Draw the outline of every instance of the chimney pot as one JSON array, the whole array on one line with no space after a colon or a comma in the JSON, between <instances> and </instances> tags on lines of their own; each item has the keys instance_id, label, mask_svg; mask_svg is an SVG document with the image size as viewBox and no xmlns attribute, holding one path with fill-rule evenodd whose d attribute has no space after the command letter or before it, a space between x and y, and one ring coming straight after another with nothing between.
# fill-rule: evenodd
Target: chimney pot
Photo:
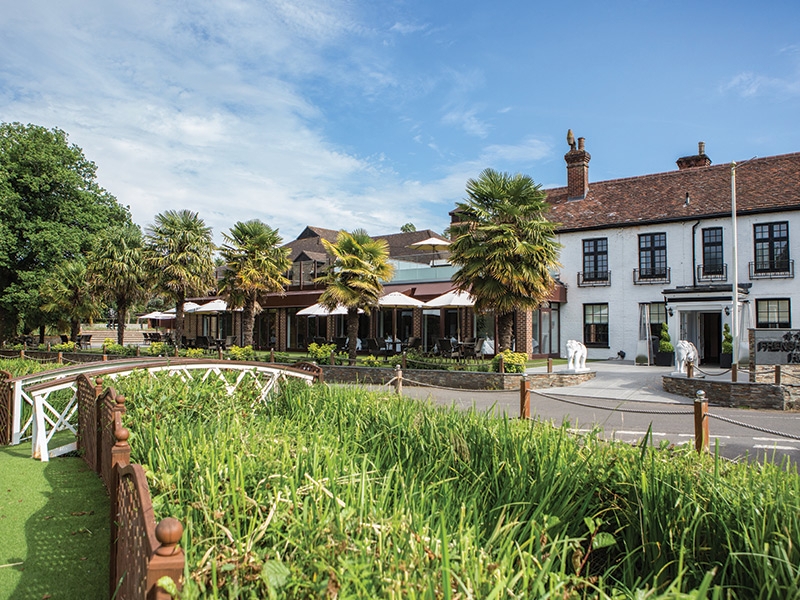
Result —
<instances>
[{"instance_id":1,"label":"chimney pot","mask_svg":"<svg viewBox=\"0 0 800 600\"><path fill-rule=\"evenodd\" d=\"M580 137L577 139L578 145L577 149L571 147L570 151L564 157L567 164L567 187L568 199L573 200L579 200L585 198L588 192L588 167L591 156L585 149L585 138Z\"/></svg>"},{"instance_id":2,"label":"chimney pot","mask_svg":"<svg viewBox=\"0 0 800 600\"><path fill-rule=\"evenodd\" d=\"M704 155L705 153L705 142L701 141L698 144L698 154L700 155Z\"/></svg>"},{"instance_id":3,"label":"chimney pot","mask_svg":"<svg viewBox=\"0 0 800 600\"><path fill-rule=\"evenodd\" d=\"M585 148L585 138L583 137L579 137L578 140L578 149L580 150L584 150Z\"/></svg>"}]
</instances>

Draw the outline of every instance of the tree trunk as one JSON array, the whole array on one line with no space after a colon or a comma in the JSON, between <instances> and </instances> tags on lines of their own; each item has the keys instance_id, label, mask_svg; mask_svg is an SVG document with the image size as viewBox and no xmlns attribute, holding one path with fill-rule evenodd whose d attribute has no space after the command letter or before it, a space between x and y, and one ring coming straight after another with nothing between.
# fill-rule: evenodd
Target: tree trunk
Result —
<instances>
[{"instance_id":1,"label":"tree trunk","mask_svg":"<svg viewBox=\"0 0 800 600\"><path fill-rule=\"evenodd\" d=\"M359 317L357 308L349 308L347 316L347 329L348 341L349 361L350 365L356 365L357 347L358 325Z\"/></svg>"},{"instance_id":2,"label":"tree trunk","mask_svg":"<svg viewBox=\"0 0 800 600\"><path fill-rule=\"evenodd\" d=\"M124 345L124 335L126 323L128 309L127 305L118 303L117 314L117 342L120 346Z\"/></svg>"},{"instance_id":3,"label":"tree trunk","mask_svg":"<svg viewBox=\"0 0 800 600\"><path fill-rule=\"evenodd\" d=\"M514 312L508 312L498 316L498 347L495 352L499 353L511 349L511 345L513 332L513 326Z\"/></svg>"},{"instance_id":4,"label":"tree trunk","mask_svg":"<svg viewBox=\"0 0 800 600\"><path fill-rule=\"evenodd\" d=\"M184 309L185 295L182 293L177 295L176 304L176 313L175 336L175 344L178 349L181 349L183 335L184 315Z\"/></svg>"},{"instance_id":5,"label":"tree trunk","mask_svg":"<svg viewBox=\"0 0 800 600\"><path fill-rule=\"evenodd\" d=\"M243 308L242 319L242 345L244 346L253 345L253 340L254 324L256 315L255 313L256 293L253 293L247 298Z\"/></svg>"},{"instance_id":6,"label":"tree trunk","mask_svg":"<svg viewBox=\"0 0 800 600\"><path fill-rule=\"evenodd\" d=\"M78 337L80 333L80 320L72 320L71 323L70 341L77 342Z\"/></svg>"}]
</instances>

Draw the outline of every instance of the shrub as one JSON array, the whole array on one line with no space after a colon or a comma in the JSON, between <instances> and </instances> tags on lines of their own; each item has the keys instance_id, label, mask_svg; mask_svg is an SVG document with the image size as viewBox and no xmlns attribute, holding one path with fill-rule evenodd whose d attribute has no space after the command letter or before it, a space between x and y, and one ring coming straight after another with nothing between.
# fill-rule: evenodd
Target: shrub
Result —
<instances>
[{"instance_id":1,"label":"shrub","mask_svg":"<svg viewBox=\"0 0 800 600\"><path fill-rule=\"evenodd\" d=\"M308 351L309 357L318 362L323 363L329 362L331 352L335 351L336 345L334 344L321 344L311 343L308 347Z\"/></svg>"},{"instance_id":2,"label":"shrub","mask_svg":"<svg viewBox=\"0 0 800 600\"><path fill-rule=\"evenodd\" d=\"M641 354L636 356L635 360L635 364L640 365L647 365L648 363L648 357L645 355Z\"/></svg>"},{"instance_id":3,"label":"shrub","mask_svg":"<svg viewBox=\"0 0 800 600\"><path fill-rule=\"evenodd\" d=\"M524 373L528 356L524 353L513 352L510 350L506 350L492 359L492 372L499 372L500 355L503 357L504 369L506 373Z\"/></svg>"},{"instance_id":4,"label":"shrub","mask_svg":"<svg viewBox=\"0 0 800 600\"><path fill-rule=\"evenodd\" d=\"M674 352L674 347L671 343L671 340L668 329L668 326L666 322L663 322L661 327L659 347L659 352L670 353Z\"/></svg>"},{"instance_id":5,"label":"shrub","mask_svg":"<svg viewBox=\"0 0 800 600\"><path fill-rule=\"evenodd\" d=\"M154 356L162 356L166 354L166 348L167 344L164 342L152 342L149 347L148 350L149 355Z\"/></svg>"},{"instance_id":6,"label":"shrub","mask_svg":"<svg viewBox=\"0 0 800 600\"><path fill-rule=\"evenodd\" d=\"M362 366L373 367L379 367L384 366L383 361L377 357L372 355L368 355L362 358Z\"/></svg>"},{"instance_id":7,"label":"shrub","mask_svg":"<svg viewBox=\"0 0 800 600\"><path fill-rule=\"evenodd\" d=\"M124 356L135 356L137 350L132 346L124 346L117 343L113 340L108 338L103 341L102 349L105 354Z\"/></svg>"},{"instance_id":8,"label":"shrub","mask_svg":"<svg viewBox=\"0 0 800 600\"><path fill-rule=\"evenodd\" d=\"M62 343L51 346L51 350L57 352L74 352L76 349L76 344L73 340L68 342Z\"/></svg>"},{"instance_id":9,"label":"shrub","mask_svg":"<svg viewBox=\"0 0 800 600\"><path fill-rule=\"evenodd\" d=\"M733 340L729 324L725 322L723 329L723 339L721 349L724 354L733 354Z\"/></svg>"},{"instance_id":10,"label":"shrub","mask_svg":"<svg viewBox=\"0 0 800 600\"><path fill-rule=\"evenodd\" d=\"M253 360L255 356L252 345L250 345L243 347L239 347L234 345L229 348L229 356L231 360L248 361Z\"/></svg>"},{"instance_id":11,"label":"shrub","mask_svg":"<svg viewBox=\"0 0 800 600\"><path fill-rule=\"evenodd\" d=\"M185 357L192 358L200 358L204 356L203 350L199 348L188 348L183 353Z\"/></svg>"}]
</instances>

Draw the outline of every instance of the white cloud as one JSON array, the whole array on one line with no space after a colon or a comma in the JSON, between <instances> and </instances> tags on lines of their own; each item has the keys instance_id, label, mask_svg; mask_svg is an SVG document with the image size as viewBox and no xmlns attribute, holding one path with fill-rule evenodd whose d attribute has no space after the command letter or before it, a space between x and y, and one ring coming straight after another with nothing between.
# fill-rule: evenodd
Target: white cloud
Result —
<instances>
[{"instance_id":1,"label":"white cloud","mask_svg":"<svg viewBox=\"0 0 800 600\"><path fill-rule=\"evenodd\" d=\"M481 138L485 138L489 134L490 126L477 118L477 109L461 109L459 110L449 110L442 118L443 124L456 126L469 135Z\"/></svg>"}]
</instances>

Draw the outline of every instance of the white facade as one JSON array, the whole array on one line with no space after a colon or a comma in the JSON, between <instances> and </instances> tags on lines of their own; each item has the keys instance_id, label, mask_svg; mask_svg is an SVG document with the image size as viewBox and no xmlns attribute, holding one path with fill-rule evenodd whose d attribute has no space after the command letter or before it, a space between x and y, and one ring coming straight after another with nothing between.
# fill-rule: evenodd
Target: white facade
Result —
<instances>
[{"instance_id":1,"label":"white facade","mask_svg":"<svg viewBox=\"0 0 800 600\"><path fill-rule=\"evenodd\" d=\"M732 293L733 237L730 217L701 218L693 217L686 220L577 231L558 234L562 246L560 279L568 288L567 302L561 307L562 329L561 357L566 357L565 341L575 339L586 343L590 359L607 359L622 350L630 360L641 353L640 334L641 303L669 303L664 310L673 344L682 338L691 341L698 347L701 357L718 357L722 328L725 323L731 325ZM740 289L749 287L749 293L740 294L740 358L746 355L746 328L756 326L757 301L775 300L758 304L763 316L788 309L789 326L800 326L800 289L794 275L794 257L800 256L800 212L784 210L738 216L738 278ZM755 272L755 252L754 225L787 223L789 254L787 263L783 253L779 269L772 264L761 273ZM635 277L640 268L639 235L666 233L666 263L668 278ZM584 240L607 238L608 280L581 282L584 271ZM706 276L696 268L704 263L703 230L717 227L722 229L722 273ZM585 338L585 305L607 305L608 344L593 344Z\"/></svg>"}]
</instances>

